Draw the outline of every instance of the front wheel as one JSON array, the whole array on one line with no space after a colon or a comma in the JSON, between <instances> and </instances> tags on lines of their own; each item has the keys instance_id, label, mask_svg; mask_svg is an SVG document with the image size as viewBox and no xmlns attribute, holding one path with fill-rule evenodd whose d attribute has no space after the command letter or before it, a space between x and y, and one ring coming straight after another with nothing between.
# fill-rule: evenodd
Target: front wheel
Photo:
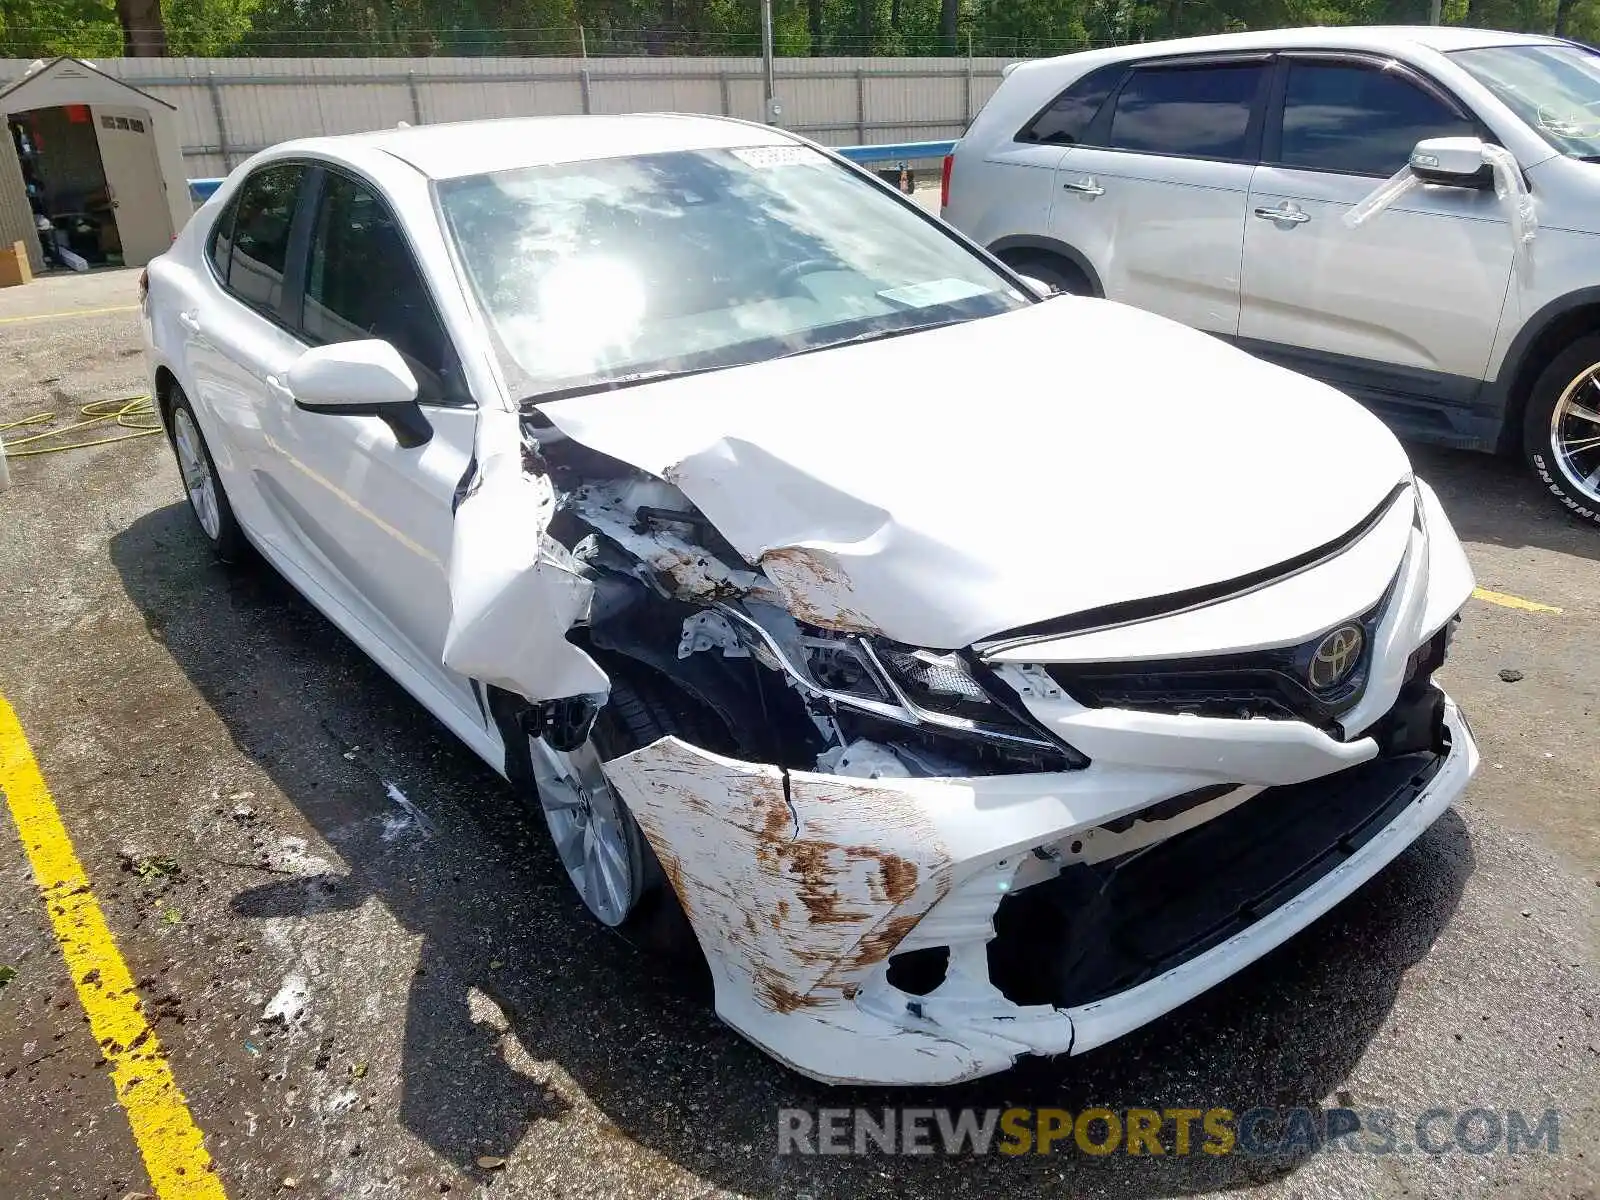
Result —
<instances>
[{"instance_id":1,"label":"front wheel","mask_svg":"<svg viewBox=\"0 0 1600 1200\"><path fill-rule=\"evenodd\" d=\"M1536 381L1524 417L1523 439L1527 460L1555 500L1575 516L1600 525L1600 334L1582 337L1556 356Z\"/></svg>"}]
</instances>

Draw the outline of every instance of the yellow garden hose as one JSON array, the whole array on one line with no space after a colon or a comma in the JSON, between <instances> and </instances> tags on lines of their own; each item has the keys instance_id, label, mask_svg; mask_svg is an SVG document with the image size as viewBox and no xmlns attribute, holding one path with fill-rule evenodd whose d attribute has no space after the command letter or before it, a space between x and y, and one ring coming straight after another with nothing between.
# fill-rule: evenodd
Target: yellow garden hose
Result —
<instances>
[{"instance_id":1,"label":"yellow garden hose","mask_svg":"<svg viewBox=\"0 0 1600 1200\"><path fill-rule=\"evenodd\" d=\"M150 395L94 402L83 406L79 411L82 420L66 425L46 429L16 438L4 437L6 430L53 424L55 416L47 411L0 425L0 440L5 458L16 458L54 453L112 443L162 432L162 426ZM108 422L126 431L113 436L72 441L61 444L36 445L41 442L103 425Z\"/></svg>"}]
</instances>

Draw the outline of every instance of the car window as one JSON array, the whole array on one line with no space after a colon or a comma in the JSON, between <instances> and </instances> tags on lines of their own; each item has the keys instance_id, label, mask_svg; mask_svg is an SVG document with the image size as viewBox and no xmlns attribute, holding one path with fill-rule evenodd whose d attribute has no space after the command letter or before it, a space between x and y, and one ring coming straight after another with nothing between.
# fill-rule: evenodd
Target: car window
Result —
<instances>
[{"instance_id":1,"label":"car window","mask_svg":"<svg viewBox=\"0 0 1600 1200\"><path fill-rule=\"evenodd\" d=\"M1471 136L1477 132L1473 122L1403 75L1376 67L1292 62L1288 68L1284 104L1281 144L1278 160L1282 165L1345 173L1390 176L1405 166L1417 141L1430 137Z\"/></svg>"},{"instance_id":2,"label":"car window","mask_svg":"<svg viewBox=\"0 0 1600 1200\"><path fill-rule=\"evenodd\" d=\"M1250 152L1247 141L1252 110L1268 67L1263 63L1173 67L1153 67L1137 70L1119 93L1112 118L1110 142L1114 148L1152 153L1223 159L1245 158Z\"/></svg>"},{"instance_id":3,"label":"car window","mask_svg":"<svg viewBox=\"0 0 1600 1200\"><path fill-rule=\"evenodd\" d=\"M1088 127L1127 69L1125 63L1116 63L1091 72L1073 83L1017 135L1016 141L1052 144L1076 144L1082 140Z\"/></svg>"},{"instance_id":4,"label":"car window","mask_svg":"<svg viewBox=\"0 0 1600 1200\"><path fill-rule=\"evenodd\" d=\"M425 392L437 392L439 379L447 372L448 341L425 288L413 254L389 210L368 187L331 171L327 176L316 215L306 273L302 328L307 338L318 345L373 338L388 341L408 360Z\"/></svg>"},{"instance_id":5,"label":"car window","mask_svg":"<svg viewBox=\"0 0 1600 1200\"><path fill-rule=\"evenodd\" d=\"M226 280L228 276L233 237L233 227L238 205L238 199L236 195L224 209L214 224L208 241L207 252L220 280Z\"/></svg>"},{"instance_id":6,"label":"car window","mask_svg":"<svg viewBox=\"0 0 1600 1200\"><path fill-rule=\"evenodd\" d=\"M281 304L290 230L305 168L299 165L283 165L265 168L245 181L238 200L233 229L233 249L229 261L227 279L228 289L251 305L271 312Z\"/></svg>"}]
</instances>

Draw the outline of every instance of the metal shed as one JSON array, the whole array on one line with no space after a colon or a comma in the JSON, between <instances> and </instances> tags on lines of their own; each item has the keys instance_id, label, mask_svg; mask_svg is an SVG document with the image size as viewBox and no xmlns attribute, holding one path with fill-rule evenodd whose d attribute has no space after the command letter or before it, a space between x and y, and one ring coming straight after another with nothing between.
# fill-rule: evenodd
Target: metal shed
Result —
<instances>
[{"instance_id":1,"label":"metal shed","mask_svg":"<svg viewBox=\"0 0 1600 1200\"><path fill-rule=\"evenodd\" d=\"M24 240L35 271L45 269L45 243L67 248L89 262L138 266L164 251L194 211L185 176L174 107L73 57L37 62L22 78L0 91L0 106L9 134L0 145L0 245ZM41 215L51 224L41 235Z\"/></svg>"}]
</instances>

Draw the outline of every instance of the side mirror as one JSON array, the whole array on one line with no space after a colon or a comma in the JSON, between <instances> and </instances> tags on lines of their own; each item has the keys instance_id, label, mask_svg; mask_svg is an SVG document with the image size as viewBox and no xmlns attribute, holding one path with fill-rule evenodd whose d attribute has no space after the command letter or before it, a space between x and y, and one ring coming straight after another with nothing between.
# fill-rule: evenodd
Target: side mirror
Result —
<instances>
[{"instance_id":1,"label":"side mirror","mask_svg":"<svg viewBox=\"0 0 1600 1200\"><path fill-rule=\"evenodd\" d=\"M1446 137L1420 140L1413 149L1409 162L1411 172L1425 183L1476 188L1493 187L1493 171L1484 158L1484 144L1481 139L1473 137Z\"/></svg>"},{"instance_id":2,"label":"side mirror","mask_svg":"<svg viewBox=\"0 0 1600 1200\"><path fill-rule=\"evenodd\" d=\"M309 349L294 362L283 382L297 406L307 412L380 417L391 427L401 448L411 449L430 441L433 430L417 403L418 385L414 374L395 348L386 341L373 339L332 344Z\"/></svg>"}]
</instances>

